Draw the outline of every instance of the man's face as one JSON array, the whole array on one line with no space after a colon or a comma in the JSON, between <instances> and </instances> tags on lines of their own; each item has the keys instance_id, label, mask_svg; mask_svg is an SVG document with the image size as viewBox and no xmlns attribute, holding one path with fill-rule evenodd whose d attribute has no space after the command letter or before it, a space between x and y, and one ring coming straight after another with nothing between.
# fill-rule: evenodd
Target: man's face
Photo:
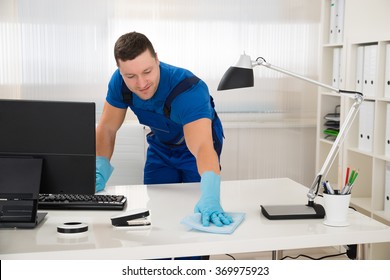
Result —
<instances>
[{"instance_id":1,"label":"man's face","mask_svg":"<svg viewBox=\"0 0 390 280\"><path fill-rule=\"evenodd\" d=\"M125 61L119 60L118 62L119 66L118 67L121 74L125 83L130 90L137 95L140 99L145 100L152 98L157 90L160 78L159 61L157 57L155 58L150 54L149 50L147 50L134 59Z\"/></svg>"}]
</instances>

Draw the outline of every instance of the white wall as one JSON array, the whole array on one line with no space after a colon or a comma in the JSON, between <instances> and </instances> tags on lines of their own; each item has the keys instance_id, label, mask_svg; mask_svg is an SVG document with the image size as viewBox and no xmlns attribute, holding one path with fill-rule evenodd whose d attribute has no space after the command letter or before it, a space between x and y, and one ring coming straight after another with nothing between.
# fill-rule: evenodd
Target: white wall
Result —
<instances>
[{"instance_id":1,"label":"white wall","mask_svg":"<svg viewBox=\"0 0 390 280\"><path fill-rule=\"evenodd\" d=\"M281 112L315 116L315 94L316 90L304 83L267 69L255 69L256 86L244 91L216 92L217 85L225 70L234 63L244 51L255 59L261 55L271 63L313 78L317 77L318 34L320 16L320 1L300 0L161 0L149 1L127 0L66 0L61 1L41 0L11 0L0 2L0 98L87 100L97 102L98 114L102 109L109 78L116 67L113 55L113 44L121 34L135 30L146 34L152 41L161 61L188 68L207 82L221 112Z\"/></svg>"},{"instance_id":2,"label":"white wall","mask_svg":"<svg viewBox=\"0 0 390 280\"><path fill-rule=\"evenodd\" d=\"M113 44L121 34L135 30L146 34L153 42L161 60L165 62L188 68L207 83L216 103L218 112L248 112L260 115L267 122L280 118L297 119L315 118L317 88L266 68L255 70L255 87L243 90L216 92L217 85L225 70L237 60L240 54L244 51L254 59L261 56L274 65L305 75L314 79L318 78L317 64L318 60L318 40L320 16L320 1L304 0L145 0L61 0L9 0L0 2L0 98L48 99L59 100L94 101L97 105L97 120L101 112L109 79L116 66L113 56ZM265 129L258 136L260 140L283 137ZM306 143L307 138L299 138L298 149L308 148L309 155L314 142ZM236 149L247 153L247 139L241 137ZM276 139L263 144L280 143L266 148L280 150L282 143ZM297 159L286 157L285 161L295 164ZM256 177L264 176L260 171L249 176ZM308 165L314 167L314 155ZM309 171L304 161L300 167ZM260 159L263 152L257 151ZM281 175L290 176L289 171ZM225 148L231 139L227 138ZM134 117L129 113L129 120ZM262 166L255 170L263 170Z\"/></svg>"}]
</instances>

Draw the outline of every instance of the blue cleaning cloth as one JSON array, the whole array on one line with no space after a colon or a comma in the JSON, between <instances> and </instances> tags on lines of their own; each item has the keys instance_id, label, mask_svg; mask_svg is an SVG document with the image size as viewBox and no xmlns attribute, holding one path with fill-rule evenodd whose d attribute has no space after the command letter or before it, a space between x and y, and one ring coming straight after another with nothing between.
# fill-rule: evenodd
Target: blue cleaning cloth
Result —
<instances>
[{"instance_id":1,"label":"blue cleaning cloth","mask_svg":"<svg viewBox=\"0 0 390 280\"><path fill-rule=\"evenodd\" d=\"M201 217L201 213L195 213L187 216L180 222L183 224L189 226L189 227L197 230L211 233L224 234L230 234L234 232L237 227L241 224L245 217L245 213L239 213L227 212L225 213L229 215L233 218L233 222L229 225L224 225L221 227L216 226L212 223L208 226L207 227L202 225Z\"/></svg>"}]
</instances>

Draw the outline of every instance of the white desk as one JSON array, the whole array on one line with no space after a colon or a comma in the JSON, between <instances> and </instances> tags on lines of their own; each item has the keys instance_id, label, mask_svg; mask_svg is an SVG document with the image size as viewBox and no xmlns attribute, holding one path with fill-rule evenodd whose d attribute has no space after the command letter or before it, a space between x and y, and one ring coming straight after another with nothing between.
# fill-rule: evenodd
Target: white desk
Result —
<instances>
[{"instance_id":1,"label":"white desk","mask_svg":"<svg viewBox=\"0 0 390 280\"><path fill-rule=\"evenodd\" d=\"M263 180L230 181L222 182L221 191L222 201L225 211L246 212L246 220L230 235L211 234L190 230L179 222L183 217L193 212L193 208L199 196L199 184L182 184L146 186L142 185L112 187L108 191L115 194L125 194L128 198L127 209L148 207L151 214L152 229L144 231L118 230L111 226L110 217L121 213L117 211L50 211L44 221L36 228L31 230L11 229L0 229L0 259L146 259L181 256L208 255L231 253L269 251L351 244L390 242L390 227L351 210L349 216L350 226L337 228L323 225L322 220L303 220L269 221L260 213L260 204L307 204L306 188L290 179L265 179ZM89 224L89 231L79 237L68 238L56 232L58 224L79 221Z\"/></svg>"}]
</instances>

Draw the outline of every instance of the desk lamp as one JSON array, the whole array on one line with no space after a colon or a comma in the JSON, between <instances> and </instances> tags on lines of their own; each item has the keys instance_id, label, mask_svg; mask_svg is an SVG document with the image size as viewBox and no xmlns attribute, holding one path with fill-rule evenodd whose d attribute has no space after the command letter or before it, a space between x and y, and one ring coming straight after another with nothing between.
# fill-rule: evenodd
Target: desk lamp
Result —
<instances>
[{"instance_id":1,"label":"desk lamp","mask_svg":"<svg viewBox=\"0 0 390 280\"><path fill-rule=\"evenodd\" d=\"M280 68L270 64L264 58L260 57L253 62L249 56L243 53L240 57L236 65L231 67L226 71L219 84L217 90L224 90L250 87L254 87L254 79L253 68L256 66L263 66L285 74L308 82L344 95L348 94L354 96L354 102L345 119L322 167L316 176L307 194L308 202L306 205L261 205L261 210L264 216L270 219L304 219L323 218L325 215L325 211L322 205L314 203L314 200L318 193L322 179L328 172L353 121L356 116L360 106L363 101L363 94L359 92L343 90L336 88L305 77Z\"/></svg>"}]
</instances>

